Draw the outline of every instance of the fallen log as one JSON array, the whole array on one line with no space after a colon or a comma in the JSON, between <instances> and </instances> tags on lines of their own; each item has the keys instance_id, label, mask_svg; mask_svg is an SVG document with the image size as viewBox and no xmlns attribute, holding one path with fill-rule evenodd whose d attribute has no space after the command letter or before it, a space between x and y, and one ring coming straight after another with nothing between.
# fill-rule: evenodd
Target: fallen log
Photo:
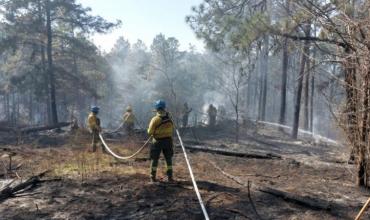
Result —
<instances>
[{"instance_id":1,"label":"fallen log","mask_svg":"<svg viewBox=\"0 0 370 220\"><path fill-rule=\"evenodd\" d=\"M16 129L12 127L2 127L1 125L0 130L0 132L11 132L15 133L16 131Z\"/></svg>"},{"instance_id":2,"label":"fallen log","mask_svg":"<svg viewBox=\"0 0 370 220\"><path fill-rule=\"evenodd\" d=\"M0 192L0 203L8 198L15 196L15 195L21 191L22 191L33 188L35 186L39 183L41 182L41 178L49 171L45 171L35 176L33 176L28 179L24 182L22 182L12 187L11 184L9 184L3 188Z\"/></svg>"},{"instance_id":3,"label":"fallen log","mask_svg":"<svg viewBox=\"0 0 370 220\"><path fill-rule=\"evenodd\" d=\"M61 122L55 125L42 126L26 128L21 129L20 132L26 134L30 133L43 131L55 129L69 126L73 123L71 122Z\"/></svg>"},{"instance_id":4,"label":"fallen log","mask_svg":"<svg viewBox=\"0 0 370 220\"><path fill-rule=\"evenodd\" d=\"M228 156L241 157L246 158L265 159L281 159L283 158L279 155L271 153L264 154L262 153L256 153L248 152L250 153L244 152L239 152L233 151L217 148L206 147L198 145L193 145L189 146L190 145L186 146L186 149L194 151L198 151L202 152L218 154Z\"/></svg>"},{"instance_id":5,"label":"fallen log","mask_svg":"<svg viewBox=\"0 0 370 220\"><path fill-rule=\"evenodd\" d=\"M310 197L311 196L302 196L295 194L287 192L272 188L268 187L257 187L258 191L262 192L281 198L286 201L290 202L317 210L331 210L335 205L328 201L322 199Z\"/></svg>"},{"instance_id":6,"label":"fallen log","mask_svg":"<svg viewBox=\"0 0 370 220\"><path fill-rule=\"evenodd\" d=\"M261 192L269 194L285 200L286 201L312 209L317 210L324 210L329 212L335 215L338 215L338 213L332 211L343 210L346 206L348 209L348 206L356 208L361 206L361 204L353 203L340 203L332 201L322 200L324 199L315 198L308 196L302 196L267 187L254 187L252 188ZM230 174L224 171L214 163L211 161L207 161L212 165L222 174L226 177L232 180L238 184L244 187L248 187L248 196L250 200L251 205L254 206L253 208L257 217L259 216L258 213L250 196L250 182L247 184L237 177ZM358 216L362 215L366 209L369 204L370 206L370 198L363 207Z\"/></svg>"},{"instance_id":7,"label":"fallen log","mask_svg":"<svg viewBox=\"0 0 370 220\"><path fill-rule=\"evenodd\" d=\"M200 190L211 191L215 192L232 193L240 193L240 189L226 186L219 184L207 181L197 181L198 186ZM177 181L173 183L170 184L166 183L163 184L160 182L159 181L157 186L158 186L166 188L169 187L177 187L190 190L193 190L193 185L191 181L180 180L182 181Z\"/></svg>"},{"instance_id":8,"label":"fallen log","mask_svg":"<svg viewBox=\"0 0 370 220\"><path fill-rule=\"evenodd\" d=\"M34 132L44 131L59 128L70 126L74 122L61 122L55 125L40 126L32 127L19 128L11 127L0 127L0 132L4 132L22 134L26 134Z\"/></svg>"}]
</instances>

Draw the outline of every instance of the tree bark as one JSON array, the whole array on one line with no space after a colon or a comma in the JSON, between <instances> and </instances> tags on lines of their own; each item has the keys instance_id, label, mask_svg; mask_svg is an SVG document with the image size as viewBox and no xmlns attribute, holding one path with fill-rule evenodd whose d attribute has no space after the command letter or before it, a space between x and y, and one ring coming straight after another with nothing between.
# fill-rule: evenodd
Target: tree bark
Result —
<instances>
[{"instance_id":1,"label":"tree bark","mask_svg":"<svg viewBox=\"0 0 370 220\"><path fill-rule=\"evenodd\" d=\"M305 67L307 59L307 55L309 51L310 43L307 39L304 43L303 51L301 55L300 71L298 77L298 83L296 97L294 109L294 116L293 123L292 138L297 139L298 135L299 123L300 114L301 102L302 91L304 74L305 70ZM309 24L307 24L305 28L305 33L307 38L308 37L310 36L310 29L311 29Z\"/></svg>"},{"instance_id":2,"label":"tree bark","mask_svg":"<svg viewBox=\"0 0 370 220\"><path fill-rule=\"evenodd\" d=\"M361 140L359 144L359 154L358 171L358 175L357 177L358 181L358 185L363 186L367 186L367 169L366 148L366 144L368 141L368 135L369 131L368 126L368 111L362 111L361 133ZM368 71L365 76L364 78L363 87L364 88L363 95L363 109L369 109L369 98L370 94L369 89L370 71Z\"/></svg>"},{"instance_id":3,"label":"tree bark","mask_svg":"<svg viewBox=\"0 0 370 220\"><path fill-rule=\"evenodd\" d=\"M273 195L277 197L282 198L287 201L313 209L322 210L329 210L333 205L329 202L325 200L314 198L307 196L301 196L287 192L282 191L277 189L266 187L258 187L259 191Z\"/></svg>"},{"instance_id":4,"label":"tree bark","mask_svg":"<svg viewBox=\"0 0 370 220\"><path fill-rule=\"evenodd\" d=\"M45 123L52 124L52 118L50 106L50 99L49 78L49 74L47 70L46 58L45 49L45 43L43 39L41 39L40 51L41 63L41 67L42 73L45 77L44 85L45 95L46 116L48 116L44 120ZM38 1L39 19L40 31L41 33L45 31L46 26L45 25L44 12L42 6L42 1L40 0Z\"/></svg>"},{"instance_id":5,"label":"tree bark","mask_svg":"<svg viewBox=\"0 0 370 220\"><path fill-rule=\"evenodd\" d=\"M44 45L41 45L41 55L42 63L43 73L45 76L45 89L46 93L45 98L46 114L47 112L46 122L49 124L53 124L52 115L50 102L51 104L50 93L50 88L49 77L46 66L46 58L45 49Z\"/></svg>"},{"instance_id":6,"label":"tree bark","mask_svg":"<svg viewBox=\"0 0 370 220\"><path fill-rule=\"evenodd\" d=\"M356 181L358 186L364 186L365 182L364 180L365 174L364 151L361 149L363 148L361 143L359 143L362 139L360 138L356 129L359 125L359 121L357 109L357 105L358 95L356 89L357 82L356 71L356 60L352 57L354 52L347 48L346 47L345 53L348 56L345 60L343 65L344 69L345 78L346 86L346 108L345 112L347 117L347 133L349 142L352 144L352 149L351 153L350 160L357 160L357 174Z\"/></svg>"},{"instance_id":7,"label":"tree bark","mask_svg":"<svg viewBox=\"0 0 370 220\"><path fill-rule=\"evenodd\" d=\"M34 120L34 104L33 95L33 91L35 87L36 86L37 86L33 76L30 77L32 77L31 80L31 86L29 94L29 112L28 119L30 124L33 124Z\"/></svg>"},{"instance_id":8,"label":"tree bark","mask_svg":"<svg viewBox=\"0 0 370 220\"><path fill-rule=\"evenodd\" d=\"M17 93L16 96L16 123L19 124L20 118L20 101L21 103L20 93Z\"/></svg>"},{"instance_id":9,"label":"tree bark","mask_svg":"<svg viewBox=\"0 0 370 220\"><path fill-rule=\"evenodd\" d=\"M251 107L252 93L253 92L252 89L252 78L251 76L249 77L248 78L246 92L247 92L246 96L245 107L246 111L245 115L247 118L250 117L251 113L250 108Z\"/></svg>"},{"instance_id":10,"label":"tree bark","mask_svg":"<svg viewBox=\"0 0 370 220\"><path fill-rule=\"evenodd\" d=\"M261 63L262 65L260 66L261 70L262 77L261 98L260 120L265 121L266 119L266 108L267 94L267 90L268 76L267 78L268 72L268 63L269 43L269 36L265 34L263 42L264 44L262 52L262 58Z\"/></svg>"},{"instance_id":11,"label":"tree bark","mask_svg":"<svg viewBox=\"0 0 370 220\"><path fill-rule=\"evenodd\" d=\"M252 79L253 91L252 101L253 105L253 110L251 114L254 118L258 118L258 79L257 75L259 74L252 74L253 80ZM256 69L257 70L258 70L258 64ZM255 71L257 72L259 71Z\"/></svg>"},{"instance_id":12,"label":"tree bark","mask_svg":"<svg viewBox=\"0 0 370 220\"><path fill-rule=\"evenodd\" d=\"M288 66L289 55L288 54L288 39L286 38L284 39L283 48L283 55L282 68L282 72L281 93L280 108L280 112L279 123L284 125L286 122L286 112L287 86Z\"/></svg>"},{"instance_id":13,"label":"tree bark","mask_svg":"<svg viewBox=\"0 0 370 220\"><path fill-rule=\"evenodd\" d=\"M59 122L58 124L45 126L33 127L28 128L24 128L20 130L22 134L23 133L27 134L30 133L44 131L60 128L69 126L73 123L71 122Z\"/></svg>"},{"instance_id":14,"label":"tree bark","mask_svg":"<svg viewBox=\"0 0 370 220\"><path fill-rule=\"evenodd\" d=\"M257 78L259 87L258 90L258 103L257 116L258 120L262 120L262 101L263 79L262 74L263 76L262 69L262 49L261 42L256 43L258 44L257 49L258 47L256 56L258 57L258 76Z\"/></svg>"},{"instance_id":15,"label":"tree bark","mask_svg":"<svg viewBox=\"0 0 370 220\"><path fill-rule=\"evenodd\" d=\"M239 140L239 88L237 88L236 95L235 112L236 113L235 130L235 141L238 142Z\"/></svg>"},{"instance_id":16,"label":"tree bark","mask_svg":"<svg viewBox=\"0 0 370 220\"><path fill-rule=\"evenodd\" d=\"M315 87L315 73L314 68L311 73L311 88L310 105L310 123L309 128L310 126L310 131L312 134L314 130L313 126L314 118L314 105ZM313 51L313 55L312 66L315 67L316 63L315 58L316 60L316 50L314 47Z\"/></svg>"},{"instance_id":17,"label":"tree bark","mask_svg":"<svg viewBox=\"0 0 370 220\"><path fill-rule=\"evenodd\" d=\"M281 86L281 91L280 108L280 112L279 123L285 125L286 121L286 113L287 93L287 88L288 68L289 57L288 44L288 38L284 38L283 45L282 69ZM288 14L290 11L290 0L286 0L285 5L286 3L286 9ZM289 24L287 20L285 23L285 28L288 29Z\"/></svg>"},{"instance_id":18,"label":"tree bark","mask_svg":"<svg viewBox=\"0 0 370 220\"><path fill-rule=\"evenodd\" d=\"M58 119L56 101L56 97L55 80L53 64L52 49L52 34L51 19L51 15L50 0L46 0L46 16L47 36L47 48L48 68L49 87L50 99L50 105L52 120L52 124L56 124L58 123Z\"/></svg>"},{"instance_id":19,"label":"tree bark","mask_svg":"<svg viewBox=\"0 0 370 220\"><path fill-rule=\"evenodd\" d=\"M6 113L7 122L10 122L11 121L10 116L10 102L9 91L7 91L5 95L5 99Z\"/></svg>"},{"instance_id":20,"label":"tree bark","mask_svg":"<svg viewBox=\"0 0 370 220\"><path fill-rule=\"evenodd\" d=\"M16 126L16 101L15 97L16 93L14 90L11 95L12 99L11 97L12 101L11 99L12 104L11 115L11 122L12 126Z\"/></svg>"},{"instance_id":21,"label":"tree bark","mask_svg":"<svg viewBox=\"0 0 370 220\"><path fill-rule=\"evenodd\" d=\"M196 151L211 153L223 155L227 156L240 157L248 158L263 159L281 159L283 158L279 155L270 153L262 154L264 153L253 153L239 152L227 150L222 149L213 147L208 147L196 145L191 145L193 146L186 146L186 149Z\"/></svg>"},{"instance_id":22,"label":"tree bark","mask_svg":"<svg viewBox=\"0 0 370 220\"><path fill-rule=\"evenodd\" d=\"M304 93L304 128L307 132L309 129L309 96L310 80L311 72L310 68L311 68L310 62L311 62L309 58L308 59L307 57L306 64L305 82ZM309 57L309 51L307 55Z\"/></svg>"}]
</instances>

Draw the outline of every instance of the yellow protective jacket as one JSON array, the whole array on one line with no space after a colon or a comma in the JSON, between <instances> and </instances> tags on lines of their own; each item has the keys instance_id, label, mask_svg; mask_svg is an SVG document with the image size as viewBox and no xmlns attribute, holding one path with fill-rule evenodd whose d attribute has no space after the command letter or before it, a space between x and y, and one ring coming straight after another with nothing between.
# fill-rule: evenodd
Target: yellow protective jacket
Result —
<instances>
[{"instance_id":1,"label":"yellow protective jacket","mask_svg":"<svg viewBox=\"0 0 370 220\"><path fill-rule=\"evenodd\" d=\"M135 120L135 115L131 112L125 112L123 116L123 120L125 124L134 124Z\"/></svg>"},{"instance_id":2,"label":"yellow protective jacket","mask_svg":"<svg viewBox=\"0 0 370 220\"><path fill-rule=\"evenodd\" d=\"M96 115L95 113L90 113L88 117L88 126L91 131L98 130L96 131L100 131L101 129L100 124L100 120Z\"/></svg>"},{"instance_id":3,"label":"yellow protective jacket","mask_svg":"<svg viewBox=\"0 0 370 220\"><path fill-rule=\"evenodd\" d=\"M174 126L174 125L170 116L168 112L164 111L158 111L156 115L151 119L148 130L148 134L152 136L156 139L168 138L173 136Z\"/></svg>"}]
</instances>

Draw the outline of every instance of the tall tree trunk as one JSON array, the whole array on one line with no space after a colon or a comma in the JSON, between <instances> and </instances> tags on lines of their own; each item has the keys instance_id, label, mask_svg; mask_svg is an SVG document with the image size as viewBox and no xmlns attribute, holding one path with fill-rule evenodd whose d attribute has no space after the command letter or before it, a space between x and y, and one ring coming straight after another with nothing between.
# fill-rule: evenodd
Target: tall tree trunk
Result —
<instances>
[{"instance_id":1,"label":"tall tree trunk","mask_svg":"<svg viewBox=\"0 0 370 220\"><path fill-rule=\"evenodd\" d=\"M366 149L368 141L368 135L369 131L368 126L368 111L362 111L361 135L360 149L359 153L358 174L358 185L363 186L367 186L367 166ZM369 100L370 92L369 85L370 75L370 71L368 71L365 76L364 78L363 87L364 88L363 95L363 109L369 109Z\"/></svg>"},{"instance_id":2,"label":"tall tree trunk","mask_svg":"<svg viewBox=\"0 0 370 220\"><path fill-rule=\"evenodd\" d=\"M50 96L50 104L52 120L52 124L55 125L58 123L58 119L56 101L56 97L55 80L53 64L52 51L52 36L51 17L50 0L46 0L46 16L47 36L47 49L48 67L48 71L50 91L49 90Z\"/></svg>"},{"instance_id":3,"label":"tall tree trunk","mask_svg":"<svg viewBox=\"0 0 370 220\"><path fill-rule=\"evenodd\" d=\"M41 38L40 50L41 64L42 75L44 76L44 84L45 98L46 116L48 117L43 117L43 121L48 124L53 124L52 119L50 104L50 87L48 71L47 72L46 56L45 43L44 38ZM40 33L44 33L46 28L45 24L44 11L42 6L42 2L43 1L39 0L38 3L39 24Z\"/></svg>"},{"instance_id":4,"label":"tall tree trunk","mask_svg":"<svg viewBox=\"0 0 370 220\"><path fill-rule=\"evenodd\" d=\"M8 90L5 96L6 110L7 123L8 122L12 121L11 120L10 111L10 97L9 92Z\"/></svg>"},{"instance_id":5,"label":"tall tree trunk","mask_svg":"<svg viewBox=\"0 0 370 220\"><path fill-rule=\"evenodd\" d=\"M312 68L311 75L311 87L310 104L310 123L309 128L310 126L310 132L313 133L314 129L313 130L314 114L314 105L315 87L315 72L316 60L315 62L316 56L316 48L313 48L313 53L312 58L313 56L312 62L313 70Z\"/></svg>"},{"instance_id":6,"label":"tall tree trunk","mask_svg":"<svg viewBox=\"0 0 370 220\"><path fill-rule=\"evenodd\" d=\"M259 78L259 89L258 110L258 119L259 121L263 120L262 115L262 110L263 106L262 108L263 102L263 86L264 88L263 84L264 80L263 82L263 76L260 75Z\"/></svg>"},{"instance_id":7,"label":"tall tree trunk","mask_svg":"<svg viewBox=\"0 0 370 220\"><path fill-rule=\"evenodd\" d=\"M253 92L254 90L253 95L253 114L254 118L258 119L258 107L259 101L258 96L259 98L258 93L258 79L257 74L255 74L253 88Z\"/></svg>"},{"instance_id":8,"label":"tall tree trunk","mask_svg":"<svg viewBox=\"0 0 370 220\"><path fill-rule=\"evenodd\" d=\"M310 66L309 52L307 55L308 57L306 61L306 71L304 79L305 80L304 93L304 128L307 132L309 129L309 95L310 81L311 69L310 71L311 65Z\"/></svg>"},{"instance_id":9,"label":"tall tree trunk","mask_svg":"<svg viewBox=\"0 0 370 220\"><path fill-rule=\"evenodd\" d=\"M317 48L315 47L313 47L312 54L312 69L310 74L311 74L311 86L310 105L310 117L309 128L311 133L313 134L314 130L313 126L314 122L314 106L315 88L315 78L316 70L315 72L316 66L316 62ZM316 37L317 35L317 30L316 25L314 25L313 32L313 36Z\"/></svg>"},{"instance_id":10,"label":"tall tree trunk","mask_svg":"<svg viewBox=\"0 0 370 220\"><path fill-rule=\"evenodd\" d=\"M347 116L347 133L349 141L352 145L352 149L350 159L356 159L357 170L357 174L356 181L358 186L365 186L367 182L366 179L366 162L365 153L364 132L364 125L365 121L360 119L360 116L358 110L358 104L360 97L356 89L359 82L357 82L357 73L356 69L358 64L356 57L356 52L352 51L348 46L345 50L346 57L343 64L344 67L346 87L346 110L345 112ZM364 78L364 91L362 91L364 96L362 106L366 110L368 109L364 106L368 106L368 89L369 71ZM349 17L354 18L356 14L355 12L356 0L353 0L349 3L352 3L352 7L353 9L352 14L348 14ZM348 32L352 32L354 28L353 27L348 30ZM360 121L362 125L362 130L360 127Z\"/></svg>"},{"instance_id":11,"label":"tall tree trunk","mask_svg":"<svg viewBox=\"0 0 370 220\"><path fill-rule=\"evenodd\" d=\"M348 58L344 65L345 79L346 85L345 90L346 88L346 110L348 129L347 134L348 132L348 137L349 141L353 144L353 148L352 150L351 157L353 157L357 150L356 142L357 140L357 133L355 127L357 124L357 110L356 103L357 93L355 89L354 89L357 83L356 72L356 70L353 63L352 64L353 60L352 58ZM347 53L350 57L350 53L347 49Z\"/></svg>"},{"instance_id":12,"label":"tall tree trunk","mask_svg":"<svg viewBox=\"0 0 370 220\"><path fill-rule=\"evenodd\" d=\"M257 118L258 120L262 120L262 116L261 112L262 106L262 97L263 83L263 79L262 74L263 76L262 69L262 58L263 60L261 53L262 55L262 49L261 42L258 42L257 47L257 53L256 55L258 59L257 69L257 73L258 77L257 78L259 87L258 88L258 101ZM255 91L257 92L257 90ZM257 93L255 94L257 95Z\"/></svg>"},{"instance_id":13,"label":"tall tree trunk","mask_svg":"<svg viewBox=\"0 0 370 220\"><path fill-rule=\"evenodd\" d=\"M288 38L284 38L283 45L282 69L281 86L280 112L279 123L284 125L286 122L286 114L287 94L287 88L288 68L289 57L288 46ZM286 3L286 9L289 14L290 10L290 0L286 0L285 5ZM285 28L288 29L289 24L287 20L285 23Z\"/></svg>"},{"instance_id":14,"label":"tall tree trunk","mask_svg":"<svg viewBox=\"0 0 370 220\"><path fill-rule=\"evenodd\" d=\"M29 112L28 119L30 124L32 125L34 121L34 107L33 92L33 88L34 90L35 84L36 84L33 76L32 75L31 83L31 87L29 93Z\"/></svg>"},{"instance_id":15,"label":"tall tree trunk","mask_svg":"<svg viewBox=\"0 0 370 220\"><path fill-rule=\"evenodd\" d=\"M21 103L20 93L17 93L16 98L16 123L19 124L21 123L19 123L20 119L20 101Z\"/></svg>"},{"instance_id":16,"label":"tall tree trunk","mask_svg":"<svg viewBox=\"0 0 370 220\"><path fill-rule=\"evenodd\" d=\"M304 44L303 51L301 55L300 70L298 77L298 83L296 97L294 109L294 116L293 123L292 138L297 139L298 136L299 122L300 115L301 101L302 92L304 75L307 58L307 53L308 55L310 45L309 41L305 41ZM305 28L305 34L306 36L310 36L310 29L311 29L309 24L307 24Z\"/></svg>"},{"instance_id":17,"label":"tall tree trunk","mask_svg":"<svg viewBox=\"0 0 370 220\"><path fill-rule=\"evenodd\" d=\"M250 113L251 100L252 90L252 83L250 82L252 82L251 78L253 77L248 77L247 86L247 87L245 91L247 92L246 97L246 102L245 100L246 105L245 106L246 112L245 114L246 118L249 118L251 114Z\"/></svg>"},{"instance_id":18,"label":"tall tree trunk","mask_svg":"<svg viewBox=\"0 0 370 220\"><path fill-rule=\"evenodd\" d=\"M279 123L281 124L285 124L286 122L286 113L287 93L287 86L288 66L288 61L289 57L288 52L288 40L286 37L284 40L283 47L283 51L282 70L281 93L280 108L280 112Z\"/></svg>"},{"instance_id":19,"label":"tall tree trunk","mask_svg":"<svg viewBox=\"0 0 370 220\"><path fill-rule=\"evenodd\" d=\"M238 142L239 140L239 88L235 89L237 90L236 92L236 96L235 107L234 105L236 115L235 128L236 132L235 137L235 141Z\"/></svg>"},{"instance_id":20,"label":"tall tree trunk","mask_svg":"<svg viewBox=\"0 0 370 220\"><path fill-rule=\"evenodd\" d=\"M72 115L72 117L74 117L80 121L80 119L73 114L75 114L75 110L77 110L74 108L78 108L80 100L80 91L77 89L75 92L75 94L74 99L75 97L74 103L75 103L71 113ZM78 71L79 71L78 67L77 58L75 54L73 56L73 69L75 74L78 75ZM113 90L113 86L111 86L112 91ZM113 93L114 92L110 93L113 94ZM112 107L111 109L113 109Z\"/></svg>"},{"instance_id":21,"label":"tall tree trunk","mask_svg":"<svg viewBox=\"0 0 370 220\"><path fill-rule=\"evenodd\" d=\"M44 45L41 45L41 58L43 74L45 77L45 82L44 80L45 85L45 89L46 93L45 98L45 103L47 116L46 118L49 125L53 124L51 108L50 93L50 88L49 77L46 66L46 58L45 49Z\"/></svg>"},{"instance_id":22,"label":"tall tree trunk","mask_svg":"<svg viewBox=\"0 0 370 220\"><path fill-rule=\"evenodd\" d=\"M15 97L15 93L14 91L11 95L12 108L11 113L11 122L12 126L16 126L16 104Z\"/></svg>"},{"instance_id":23,"label":"tall tree trunk","mask_svg":"<svg viewBox=\"0 0 370 220\"><path fill-rule=\"evenodd\" d=\"M268 65L269 47L269 36L265 34L264 41L263 53L262 56L263 60L263 64L261 68L262 70L263 81L262 96L261 117L261 120L264 121L266 120L266 111L267 93L268 75Z\"/></svg>"}]
</instances>

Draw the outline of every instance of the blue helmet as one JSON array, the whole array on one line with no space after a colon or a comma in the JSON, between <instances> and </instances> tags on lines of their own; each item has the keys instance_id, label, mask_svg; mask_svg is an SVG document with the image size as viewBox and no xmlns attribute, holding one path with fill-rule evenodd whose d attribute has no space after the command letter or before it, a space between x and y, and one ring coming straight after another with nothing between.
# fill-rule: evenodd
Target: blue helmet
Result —
<instances>
[{"instance_id":1,"label":"blue helmet","mask_svg":"<svg viewBox=\"0 0 370 220\"><path fill-rule=\"evenodd\" d=\"M156 110L164 110L166 107L166 105L165 101L161 100L159 100L155 102L154 106Z\"/></svg>"},{"instance_id":2,"label":"blue helmet","mask_svg":"<svg viewBox=\"0 0 370 220\"><path fill-rule=\"evenodd\" d=\"M100 109L98 106L94 106L92 107L91 108L91 112L96 113L98 113Z\"/></svg>"}]
</instances>

